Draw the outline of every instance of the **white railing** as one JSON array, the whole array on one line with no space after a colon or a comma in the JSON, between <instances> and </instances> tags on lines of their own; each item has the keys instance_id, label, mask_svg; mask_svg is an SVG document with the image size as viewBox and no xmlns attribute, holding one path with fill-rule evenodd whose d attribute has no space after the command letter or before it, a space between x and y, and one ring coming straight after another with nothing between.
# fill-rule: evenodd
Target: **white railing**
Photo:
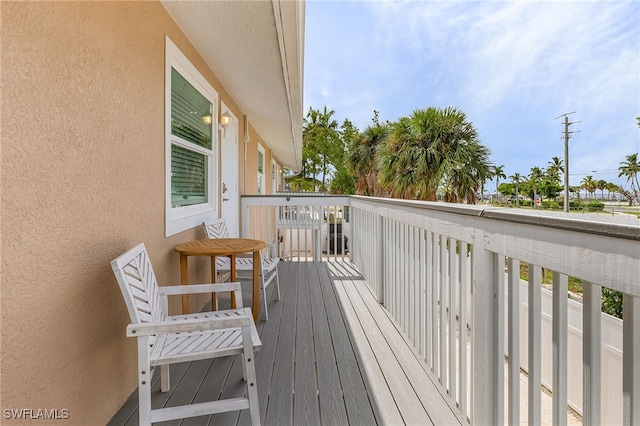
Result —
<instances>
[{"instance_id":1,"label":"white railing","mask_svg":"<svg viewBox=\"0 0 640 426\"><path fill-rule=\"evenodd\" d=\"M349 197L311 194L282 194L267 196L242 196L242 237L258 238L273 244L279 257L286 260L343 260L348 259L350 232L349 215Z\"/></svg>"},{"instance_id":2,"label":"white railing","mask_svg":"<svg viewBox=\"0 0 640 426\"><path fill-rule=\"evenodd\" d=\"M598 216L547 214L531 211L357 197L351 197L352 236L351 257L379 299L404 331L453 402L475 424L520 424L520 369L523 357L520 353L520 340L526 339L528 372L527 413L523 413L529 424L565 424L567 420L567 375L569 354L583 353L582 403L584 424L611 424L612 417L602 418L603 406L610 409L602 394L602 350L600 302L602 286L624 292L623 355L622 413L616 413L625 424L640 424L640 367L634 360L640 352L640 222L615 223L611 219ZM541 406L542 365L541 334L542 321L541 296L542 268L553 271L554 291L552 297L552 419L542 419ZM583 328L584 338L582 347L568 347L567 281L569 275L584 282ZM529 282L527 300L528 318L520 316L520 263L528 264ZM505 353L509 353L506 383L505 387Z\"/></svg>"},{"instance_id":3,"label":"white railing","mask_svg":"<svg viewBox=\"0 0 640 426\"><path fill-rule=\"evenodd\" d=\"M600 307L602 286L624 292L623 351L622 411L615 414L626 424L640 424L640 365L635 365L634 358L640 355L640 222L613 223L608 217L532 211L362 197L244 196L242 200L243 236L259 236L270 241L283 239L298 240L298 255L284 251L293 259L325 259L323 252L329 253L330 232L326 221L343 224L341 237L333 236L335 246L345 247L341 254L334 253L329 260L344 260L348 239L348 258L355 263L378 298L412 343L455 406L474 424L519 424L521 416L530 424L567 423L568 388L568 360L575 362L575 353L582 353L582 403L584 424L611 424L610 407L602 391L602 357L603 345ZM567 280L569 276L581 279L584 285L582 348L571 346L568 334ZM543 382L553 390L551 419L543 419L541 409L542 362L542 326L550 321L552 330L552 375ZM542 268L553 273L552 316L543 321L542 306ZM526 295L520 292L520 263L528 264L529 284ZM527 366L527 392L520 392L521 368ZM520 414L520 393L526 393L528 412ZM526 319L520 312L520 299L525 300L528 307ZM526 342L526 354L519 352L523 338ZM308 224L320 222L320 231ZM307 254L306 247L312 247L312 255ZM301 237L312 242L301 243Z\"/></svg>"}]
</instances>

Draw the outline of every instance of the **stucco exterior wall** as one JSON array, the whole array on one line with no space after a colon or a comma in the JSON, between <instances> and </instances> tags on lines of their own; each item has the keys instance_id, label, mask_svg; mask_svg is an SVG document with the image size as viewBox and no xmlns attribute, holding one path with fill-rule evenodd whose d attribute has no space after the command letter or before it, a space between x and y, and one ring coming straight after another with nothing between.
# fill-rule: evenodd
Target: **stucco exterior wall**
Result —
<instances>
[{"instance_id":1,"label":"stucco exterior wall","mask_svg":"<svg viewBox=\"0 0 640 426\"><path fill-rule=\"evenodd\" d=\"M105 424L136 387L136 342L124 335L129 318L109 262L139 242L146 242L160 284L179 284L179 259L172 246L180 242L205 237L199 227L165 239L164 51L166 33L217 90L221 99L240 118L242 113L159 2L1 2L2 103L1 192L1 308L0 409L68 409L69 425ZM204 259L190 259L191 278L206 283L210 264ZM249 178L241 187L244 193L255 193L255 179ZM3 419L2 424L32 423ZM256 162L251 150L246 163ZM61 423L38 419L37 424Z\"/></svg>"}]
</instances>

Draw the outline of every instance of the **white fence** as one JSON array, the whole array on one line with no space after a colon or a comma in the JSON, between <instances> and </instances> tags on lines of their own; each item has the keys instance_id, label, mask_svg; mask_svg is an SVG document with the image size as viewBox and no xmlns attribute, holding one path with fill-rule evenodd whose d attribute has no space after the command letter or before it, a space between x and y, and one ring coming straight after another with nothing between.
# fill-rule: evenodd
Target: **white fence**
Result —
<instances>
[{"instance_id":1,"label":"white fence","mask_svg":"<svg viewBox=\"0 0 640 426\"><path fill-rule=\"evenodd\" d=\"M475 424L517 424L526 419L529 424L567 423L567 407L575 390L582 396L584 424L615 424L618 418L625 424L640 424L640 366L633 362L640 350L640 222L615 223L610 217L518 210L358 197L351 197L352 233L351 257L378 297L410 339L455 405ZM622 394L619 405L611 404L601 378L610 373L602 355L603 331L600 308L602 286L624 292ZM584 282L583 343L574 341L570 331L567 286L568 275L578 278ZM544 380L553 390L553 412L551 419L542 419L540 390L543 383L543 362L551 365L551 375ZM552 317L542 316L541 268L553 271ZM527 363L528 413L520 413L520 369L524 359ZM529 264L529 282L534 284L520 291L519 262ZM551 362L546 355L548 350L543 348L543 327L551 336ZM581 380L569 381L569 370L578 367ZM510 353L505 387L504 353ZM521 299L530 307L525 313L519 308ZM470 335L460 324L470 324ZM468 337L471 341L470 358L467 353ZM464 308L471 302L471 315Z\"/></svg>"},{"instance_id":2,"label":"white fence","mask_svg":"<svg viewBox=\"0 0 640 426\"><path fill-rule=\"evenodd\" d=\"M322 259L343 260L348 258L349 224L349 207L350 200L348 196L329 196L316 193L307 193L303 195L287 193L281 195L269 196L245 196L241 197L242 211L242 237L258 238L275 244L279 257L286 259L309 260L318 261Z\"/></svg>"},{"instance_id":3,"label":"white fence","mask_svg":"<svg viewBox=\"0 0 640 426\"><path fill-rule=\"evenodd\" d=\"M640 366L633 361L640 353L640 222L615 223L610 217L531 211L361 197L243 196L242 200L243 234L273 241L280 238L282 229L303 231L303 222L277 223L291 206L307 206L322 223L349 222L340 239L334 234L334 244L343 244L348 237L348 257L355 263L378 298L409 338L455 406L474 424L517 424L526 419L529 424L566 424L568 404L582 411L584 424L616 424L620 418L624 424L640 424ZM610 367L602 349L608 345L609 330L601 318L600 306L602 286L624 292L624 320L622 328L622 397L615 400L601 377L609 375ZM567 296L568 276L582 279L584 286L583 314L575 313ZM543 312L542 273L542 268L553 271L554 290L551 295L551 316ZM541 412L541 385L553 388L553 413L551 419L543 419ZM527 369L527 413L520 413L520 368L524 364ZM528 264L530 286L521 288L519 270L520 262ZM572 323L577 315L582 321L585 339L576 341ZM311 259L320 260L322 249L315 249ZM329 260L346 259L344 249L340 255L329 256ZM505 386L505 352L509 355ZM321 238L327 247L330 239L326 232ZM345 216L338 221L338 210Z\"/></svg>"}]
</instances>

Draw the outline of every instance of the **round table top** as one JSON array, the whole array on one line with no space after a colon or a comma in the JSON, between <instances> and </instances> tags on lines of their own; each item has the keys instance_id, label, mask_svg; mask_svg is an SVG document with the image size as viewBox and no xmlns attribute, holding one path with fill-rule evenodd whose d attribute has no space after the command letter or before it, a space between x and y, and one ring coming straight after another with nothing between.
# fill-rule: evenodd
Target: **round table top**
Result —
<instances>
[{"instance_id":1,"label":"round table top","mask_svg":"<svg viewBox=\"0 0 640 426\"><path fill-rule=\"evenodd\" d=\"M241 238L217 238L215 239L208 239L198 240L182 243L175 246L174 250L179 253L187 255L210 255L223 256L240 254L244 253L253 252L264 249L266 245L265 241Z\"/></svg>"}]
</instances>

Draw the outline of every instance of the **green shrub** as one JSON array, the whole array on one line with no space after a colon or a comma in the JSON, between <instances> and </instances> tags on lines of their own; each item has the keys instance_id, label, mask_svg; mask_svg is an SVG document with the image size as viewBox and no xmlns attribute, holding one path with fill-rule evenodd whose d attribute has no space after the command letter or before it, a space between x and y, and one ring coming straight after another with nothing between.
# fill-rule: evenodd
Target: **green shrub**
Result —
<instances>
[{"instance_id":1,"label":"green shrub","mask_svg":"<svg viewBox=\"0 0 640 426\"><path fill-rule=\"evenodd\" d=\"M588 211L600 211L604 210L604 203L603 203L599 201L591 201L587 203L586 202L585 206Z\"/></svg>"},{"instance_id":2,"label":"green shrub","mask_svg":"<svg viewBox=\"0 0 640 426\"><path fill-rule=\"evenodd\" d=\"M622 319L622 310L623 294L620 292L606 288L602 288L602 312L604 312L615 317Z\"/></svg>"},{"instance_id":3,"label":"green shrub","mask_svg":"<svg viewBox=\"0 0 640 426\"><path fill-rule=\"evenodd\" d=\"M558 202L551 200L543 200L542 203L542 208L547 209L558 209L560 208L560 204Z\"/></svg>"},{"instance_id":4,"label":"green shrub","mask_svg":"<svg viewBox=\"0 0 640 426\"><path fill-rule=\"evenodd\" d=\"M571 209L582 209L583 207L583 203L577 200L570 200L569 207ZM559 204L559 206L563 208L564 206L564 200L560 200L558 204Z\"/></svg>"}]
</instances>

